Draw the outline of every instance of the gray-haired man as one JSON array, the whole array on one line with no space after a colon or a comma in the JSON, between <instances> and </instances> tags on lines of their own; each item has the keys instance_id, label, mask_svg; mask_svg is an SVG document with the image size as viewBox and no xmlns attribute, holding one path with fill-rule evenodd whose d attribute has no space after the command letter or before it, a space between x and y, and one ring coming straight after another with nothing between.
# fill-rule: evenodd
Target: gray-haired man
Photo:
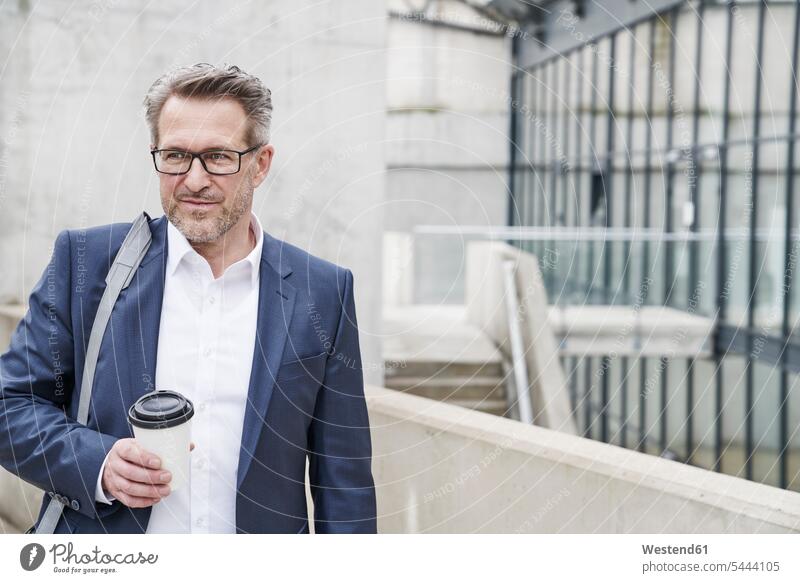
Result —
<instances>
[{"instance_id":1,"label":"gray-haired man","mask_svg":"<svg viewBox=\"0 0 800 583\"><path fill-rule=\"evenodd\" d=\"M81 234L81 259L75 254L77 232L65 231L58 236L50 266L31 294L28 314L15 332L10 349L0 357L0 464L47 491L39 521L50 498L57 497L66 505L56 532L167 533L309 532L305 493L305 467L308 460L316 532L376 532L376 511L368 417L364 397L351 272L268 235L252 211L254 190L266 179L275 151L269 139L272 106L270 92L259 80L235 67L220 68L202 64L169 72L154 83L145 100L154 169L158 174L164 216L149 221L153 241L132 281L118 299L98 357L87 427L75 422L87 339L104 287L105 275L130 225L99 226ZM153 388L177 390L194 402L191 488L170 492L170 474L160 469L160 460L133 440L126 414L132 403ZM84 289L81 299L71 293L79 262ZM52 351L59 351L58 374L53 370Z\"/></svg>"}]
</instances>

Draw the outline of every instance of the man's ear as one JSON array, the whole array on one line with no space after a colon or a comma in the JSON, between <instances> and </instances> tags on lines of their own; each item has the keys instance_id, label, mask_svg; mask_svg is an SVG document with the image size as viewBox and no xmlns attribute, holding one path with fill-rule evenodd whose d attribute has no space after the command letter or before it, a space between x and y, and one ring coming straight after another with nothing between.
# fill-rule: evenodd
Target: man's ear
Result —
<instances>
[{"instance_id":1,"label":"man's ear","mask_svg":"<svg viewBox=\"0 0 800 583\"><path fill-rule=\"evenodd\" d=\"M256 153L256 160L257 170L253 178L254 180L254 187L259 186L265 179L269 172L274 155L276 149L270 143L259 148Z\"/></svg>"}]
</instances>

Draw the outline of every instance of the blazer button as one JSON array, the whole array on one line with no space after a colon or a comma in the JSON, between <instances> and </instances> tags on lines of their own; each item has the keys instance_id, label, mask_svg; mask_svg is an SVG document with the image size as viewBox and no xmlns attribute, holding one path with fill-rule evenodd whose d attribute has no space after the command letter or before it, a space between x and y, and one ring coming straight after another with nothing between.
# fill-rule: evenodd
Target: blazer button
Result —
<instances>
[{"instance_id":1,"label":"blazer button","mask_svg":"<svg viewBox=\"0 0 800 583\"><path fill-rule=\"evenodd\" d=\"M80 509L80 505L78 500L72 500L71 503L71 508L76 511L77 511Z\"/></svg>"},{"instance_id":2,"label":"blazer button","mask_svg":"<svg viewBox=\"0 0 800 583\"><path fill-rule=\"evenodd\" d=\"M55 493L51 491L47 491L49 492L47 493L51 499L55 497Z\"/></svg>"}]
</instances>

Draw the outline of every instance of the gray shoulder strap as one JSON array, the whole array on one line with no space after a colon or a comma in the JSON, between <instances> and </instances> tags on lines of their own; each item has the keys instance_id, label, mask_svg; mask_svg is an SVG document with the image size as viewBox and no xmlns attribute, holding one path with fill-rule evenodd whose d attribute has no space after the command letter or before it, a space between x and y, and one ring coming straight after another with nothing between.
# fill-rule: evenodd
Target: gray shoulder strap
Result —
<instances>
[{"instance_id":1,"label":"gray shoulder strap","mask_svg":"<svg viewBox=\"0 0 800 583\"><path fill-rule=\"evenodd\" d=\"M83 425L87 425L92 386L101 343L115 303L121 291L127 287L151 243L151 234L146 214L143 213L136 219L122 244L106 277L106 286L95 317L87 349L81 387L80 401L78 410L77 421Z\"/></svg>"},{"instance_id":2,"label":"gray shoulder strap","mask_svg":"<svg viewBox=\"0 0 800 583\"><path fill-rule=\"evenodd\" d=\"M147 214L143 213L137 217L122 244L106 277L106 287L102 296L92 327L86 353L82 380L77 422L87 425L92 387L100 348L113 308L120 293L129 285L151 242L152 237ZM50 534L54 532L64 505L53 497L35 533L40 534Z\"/></svg>"}]
</instances>

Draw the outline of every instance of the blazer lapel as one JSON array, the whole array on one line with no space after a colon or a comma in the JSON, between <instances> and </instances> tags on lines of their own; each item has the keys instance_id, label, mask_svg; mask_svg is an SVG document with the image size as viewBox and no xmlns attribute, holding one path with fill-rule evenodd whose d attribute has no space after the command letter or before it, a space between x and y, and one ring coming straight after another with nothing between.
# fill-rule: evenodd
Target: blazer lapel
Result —
<instances>
[{"instance_id":1,"label":"blazer lapel","mask_svg":"<svg viewBox=\"0 0 800 583\"><path fill-rule=\"evenodd\" d=\"M128 339L129 344L123 353L128 359L129 381L133 402L145 393L155 390L155 379L157 350L165 279L166 253L166 235L167 219L163 215L150 223L153 239L147 254L142 261L136 275L126 290L126 302L118 325L121 337Z\"/></svg>"},{"instance_id":2,"label":"blazer lapel","mask_svg":"<svg viewBox=\"0 0 800 583\"><path fill-rule=\"evenodd\" d=\"M284 279L291 273L291 268L281 260L280 242L264 232L264 238L260 268L257 328L245 414L237 475L237 489L239 488L250 466L261 431L265 424L266 416L285 345L295 305L296 289Z\"/></svg>"}]
</instances>

